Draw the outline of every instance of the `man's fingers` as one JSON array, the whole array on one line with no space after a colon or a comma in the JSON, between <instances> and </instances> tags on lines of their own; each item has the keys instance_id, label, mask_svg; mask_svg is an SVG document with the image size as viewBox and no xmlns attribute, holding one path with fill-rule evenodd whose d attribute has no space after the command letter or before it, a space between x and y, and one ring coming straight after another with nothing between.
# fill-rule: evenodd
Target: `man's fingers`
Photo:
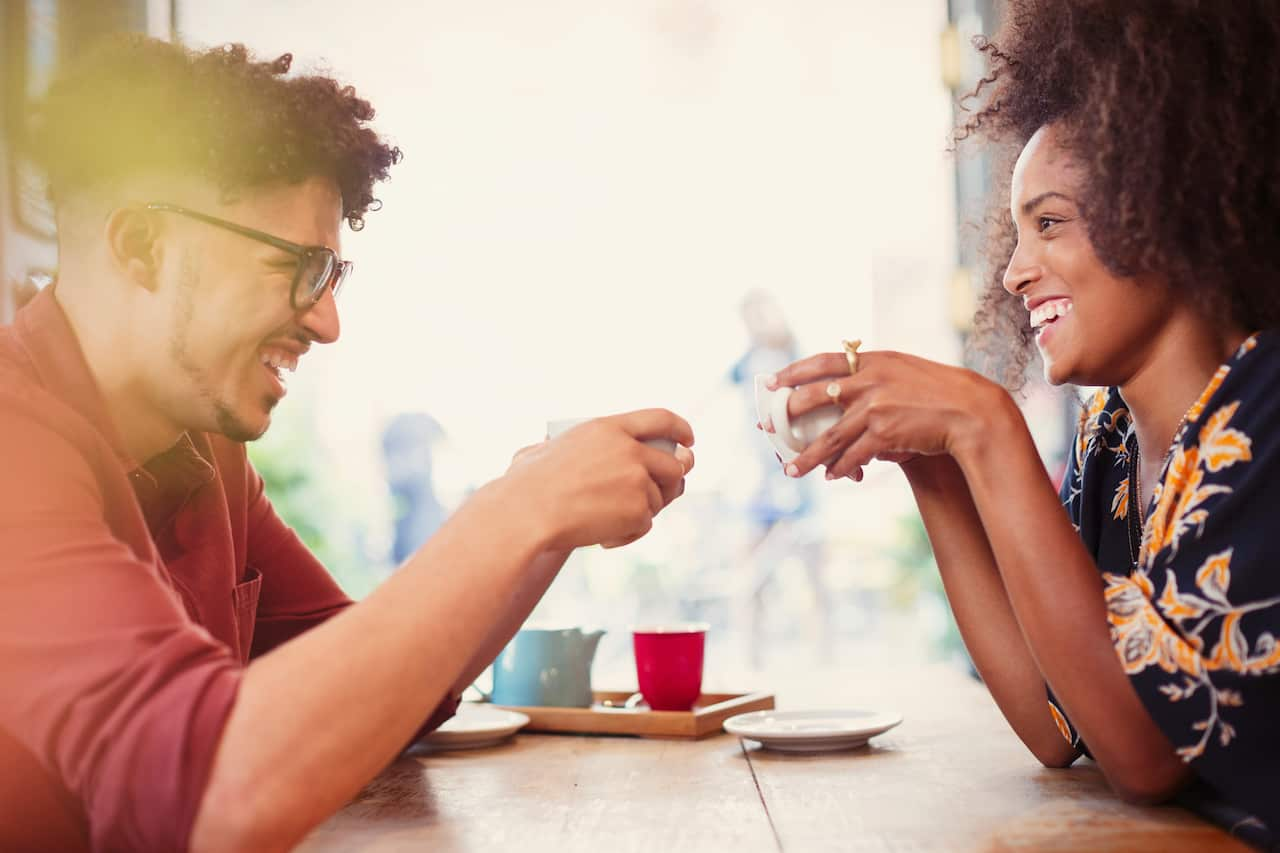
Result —
<instances>
[{"instance_id":1,"label":"man's fingers","mask_svg":"<svg viewBox=\"0 0 1280 853\"><path fill-rule=\"evenodd\" d=\"M695 465L695 457L693 453L689 448L682 446L677 446L675 453L675 457L681 464L686 475L692 471Z\"/></svg>"},{"instance_id":2,"label":"man's fingers","mask_svg":"<svg viewBox=\"0 0 1280 853\"><path fill-rule=\"evenodd\" d=\"M664 504L664 508L669 505L675 500L684 494L686 481L682 479L676 483L662 489L662 493Z\"/></svg>"},{"instance_id":3,"label":"man's fingers","mask_svg":"<svg viewBox=\"0 0 1280 853\"><path fill-rule=\"evenodd\" d=\"M646 496L648 500L650 511L650 519L659 514L666 504L663 490L655 483L651 481L646 490Z\"/></svg>"},{"instance_id":4,"label":"man's fingers","mask_svg":"<svg viewBox=\"0 0 1280 853\"><path fill-rule=\"evenodd\" d=\"M694 435L691 427L686 420L666 409L655 408L625 413L610 418L637 440L654 439L669 439L687 447L694 446Z\"/></svg>"},{"instance_id":5,"label":"man's fingers","mask_svg":"<svg viewBox=\"0 0 1280 853\"><path fill-rule=\"evenodd\" d=\"M679 456L679 448L674 454L661 449L651 447L647 445L639 445L640 459L653 480L661 486L665 486L675 483L684 477L686 473L685 464Z\"/></svg>"}]
</instances>

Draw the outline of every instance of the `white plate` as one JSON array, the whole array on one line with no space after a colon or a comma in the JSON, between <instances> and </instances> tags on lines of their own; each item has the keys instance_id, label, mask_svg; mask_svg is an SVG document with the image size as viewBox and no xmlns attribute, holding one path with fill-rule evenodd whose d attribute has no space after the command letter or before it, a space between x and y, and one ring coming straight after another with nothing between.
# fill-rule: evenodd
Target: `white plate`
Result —
<instances>
[{"instance_id":1,"label":"white plate","mask_svg":"<svg viewBox=\"0 0 1280 853\"><path fill-rule=\"evenodd\" d=\"M528 716L518 712L471 703L463 703L455 716L420 741L436 749L463 749L490 746L502 742L530 722Z\"/></svg>"},{"instance_id":2,"label":"white plate","mask_svg":"<svg viewBox=\"0 0 1280 853\"><path fill-rule=\"evenodd\" d=\"M894 712L878 712L862 710L833 710L787 711L766 710L737 715L724 720L724 729L731 734L758 741L768 749L795 752L814 752L852 748L864 745L872 737L893 728L902 722L902 715Z\"/></svg>"}]
</instances>

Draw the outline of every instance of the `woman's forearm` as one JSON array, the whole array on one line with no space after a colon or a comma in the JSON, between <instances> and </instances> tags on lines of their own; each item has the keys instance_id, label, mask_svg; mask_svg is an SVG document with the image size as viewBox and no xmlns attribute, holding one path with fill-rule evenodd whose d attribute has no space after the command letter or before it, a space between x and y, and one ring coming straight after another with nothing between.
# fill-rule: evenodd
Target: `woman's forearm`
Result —
<instances>
[{"instance_id":1,"label":"woman's forearm","mask_svg":"<svg viewBox=\"0 0 1280 853\"><path fill-rule=\"evenodd\" d=\"M1002 394L988 406L983 432L956 453L1013 610L1034 659L1115 789L1131 800L1158 800L1174 792L1189 776L1189 771L1146 711L1123 670L1113 647L1098 568L1068 519L1039 458L1023 418L1007 394Z\"/></svg>"},{"instance_id":2,"label":"woman's forearm","mask_svg":"<svg viewBox=\"0 0 1280 853\"><path fill-rule=\"evenodd\" d=\"M950 606L970 656L1005 718L1026 746L1044 765L1057 767L1069 765L1079 754L1061 735L1049 711L1043 676L1030 652L1007 595L979 516L960 468L950 456L919 457L903 465L931 542Z\"/></svg>"}]
</instances>

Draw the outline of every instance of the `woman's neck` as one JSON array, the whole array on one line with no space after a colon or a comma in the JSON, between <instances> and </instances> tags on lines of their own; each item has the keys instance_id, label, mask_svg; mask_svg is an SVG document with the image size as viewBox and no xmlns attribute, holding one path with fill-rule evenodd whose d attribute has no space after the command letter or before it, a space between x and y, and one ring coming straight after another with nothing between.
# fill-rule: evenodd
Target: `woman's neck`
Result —
<instances>
[{"instance_id":1,"label":"woman's neck","mask_svg":"<svg viewBox=\"0 0 1280 853\"><path fill-rule=\"evenodd\" d=\"M1188 411L1200 397L1219 366L1239 347L1248 333L1234 328L1224 330L1206 321L1200 313L1185 309L1176 313L1157 335L1148 343L1140 363L1118 389L1131 415L1137 437L1142 465L1140 486L1144 501L1148 498L1176 433Z\"/></svg>"}]
</instances>

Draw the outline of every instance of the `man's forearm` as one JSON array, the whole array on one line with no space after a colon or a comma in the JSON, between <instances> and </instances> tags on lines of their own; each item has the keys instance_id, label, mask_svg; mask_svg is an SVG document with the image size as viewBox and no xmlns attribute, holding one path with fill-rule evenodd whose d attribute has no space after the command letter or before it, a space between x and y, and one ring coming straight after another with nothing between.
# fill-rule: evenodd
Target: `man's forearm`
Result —
<instances>
[{"instance_id":1,"label":"man's forearm","mask_svg":"<svg viewBox=\"0 0 1280 853\"><path fill-rule=\"evenodd\" d=\"M540 520L511 511L512 501L504 501L502 480L481 490L396 574L362 602L251 664L245 671L236 704L226 724L192 834L192 849L287 849L349 799L399 751L430 712L468 676L468 671L519 613L527 613L559 568L554 560L539 559L548 538Z\"/></svg>"},{"instance_id":2,"label":"man's forearm","mask_svg":"<svg viewBox=\"0 0 1280 853\"><path fill-rule=\"evenodd\" d=\"M999 708L1021 740L1041 762L1049 766L1066 766L1078 753L1062 738L1048 710L1044 680L1029 650L1006 593L984 529L965 482L963 472L950 456L922 457L903 465L928 533L950 605L968 651Z\"/></svg>"},{"instance_id":3,"label":"man's forearm","mask_svg":"<svg viewBox=\"0 0 1280 853\"><path fill-rule=\"evenodd\" d=\"M990 433L959 458L975 505L984 524L1005 588L1034 658L1114 787L1129 799L1157 799L1172 792L1187 778L1188 770L1177 758L1173 747L1151 719L1120 665L1112 642L1098 568L1066 516L1020 416L1009 400L1010 412L994 413Z\"/></svg>"},{"instance_id":4,"label":"man's forearm","mask_svg":"<svg viewBox=\"0 0 1280 853\"><path fill-rule=\"evenodd\" d=\"M528 566L512 596L507 610L494 625L487 638L465 668L463 677L454 685L453 695L461 695L497 657L528 617L547 588L557 575L572 552L568 551L543 551Z\"/></svg>"}]
</instances>

